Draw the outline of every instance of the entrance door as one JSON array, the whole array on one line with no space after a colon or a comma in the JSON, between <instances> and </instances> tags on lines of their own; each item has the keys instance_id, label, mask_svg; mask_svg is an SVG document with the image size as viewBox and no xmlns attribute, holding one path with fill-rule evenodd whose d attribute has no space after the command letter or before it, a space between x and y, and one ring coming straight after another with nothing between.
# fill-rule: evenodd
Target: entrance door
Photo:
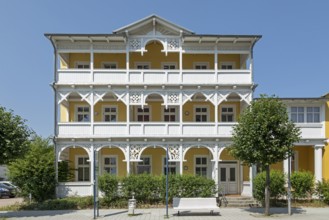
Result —
<instances>
[{"instance_id":1,"label":"entrance door","mask_svg":"<svg viewBox=\"0 0 329 220\"><path fill-rule=\"evenodd\" d=\"M238 178L237 171L237 162L220 162L219 165L219 184L225 194L237 194L238 192L238 184L237 176Z\"/></svg>"}]
</instances>

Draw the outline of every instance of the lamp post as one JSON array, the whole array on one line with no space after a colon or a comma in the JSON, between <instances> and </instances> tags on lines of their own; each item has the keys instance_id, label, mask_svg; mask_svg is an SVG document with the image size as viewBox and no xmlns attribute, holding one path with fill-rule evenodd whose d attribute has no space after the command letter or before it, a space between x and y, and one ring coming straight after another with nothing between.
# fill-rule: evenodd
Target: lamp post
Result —
<instances>
[{"instance_id":1,"label":"lamp post","mask_svg":"<svg viewBox=\"0 0 329 220\"><path fill-rule=\"evenodd\" d=\"M168 213L168 174L169 176L168 169L168 159L169 161L168 154L168 143L166 146L166 213L165 217L168 218L169 218Z\"/></svg>"},{"instance_id":2,"label":"lamp post","mask_svg":"<svg viewBox=\"0 0 329 220\"><path fill-rule=\"evenodd\" d=\"M288 191L287 189L288 193L287 191L288 207L288 214L291 215L291 183L290 179L291 169L291 156L289 156L288 159Z\"/></svg>"}]
</instances>

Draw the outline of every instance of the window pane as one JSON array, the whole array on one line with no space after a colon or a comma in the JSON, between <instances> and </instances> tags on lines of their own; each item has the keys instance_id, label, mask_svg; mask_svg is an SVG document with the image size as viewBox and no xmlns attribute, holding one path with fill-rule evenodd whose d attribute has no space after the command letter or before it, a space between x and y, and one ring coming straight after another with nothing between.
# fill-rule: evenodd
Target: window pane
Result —
<instances>
[{"instance_id":1,"label":"window pane","mask_svg":"<svg viewBox=\"0 0 329 220\"><path fill-rule=\"evenodd\" d=\"M222 182L226 182L226 168L221 168L220 171L220 181Z\"/></svg>"},{"instance_id":2,"label":"window pane","mask_svg":"<svg viewBox=\"0 0 329 220\"><path fill-rule=\"evenodd\" d=\"M298 122L300 123L304 122L304 114L298 114Z\"/></svg>"},{"instance_id":3,"label":"window pane","mask_svg":"<svg viewBox=\"0 0 329 220\"><path fill-rule=\"evenodd\" d=\"M205 165L207 164L207 158L202 158L202 164Z\"/></svg>"},{"instance_id":4,"label":"window pane","mask_svg":"<svg viewBox=\"0 0 329 220\"><path fill-rule=\"evenodd\" d=\"M313 117L314 121L312 121L316 123L320 122L320 116L317 112L317 114L314 114L314 119Z\"/></svg>"},{"instance_id":5,"label":"window pane","mask_svg":"<svg viewBox=\"0 0 329 220\"><path fill-rule=\"evenodd\" d=\"M104 160L104 164L107 165L111 164L110 163L110 158L105 158Z\"/></svg>"},{"instance_id":6,"label":"window pane","mask_svg":"<svg viewBox=\"0 0 329 220\"><path fill-rule=\"evenodd\" d=\"M206 115L202 115L202 122L206 122L207 120L207 116Z\"/></svg>"},{"instance_id":7,"label":"window pane","mask_svg":"<svg viewBox=\"0 0 329 220\"><path fill-rule=\"evenodd\" d=\"M87 168L84 168L84 179L85 181L89 181L89 167L85 167Z\"/></svg>"},{"instance_id":8,"label":"window pane","mask_svg":"<svg viewBox=\"0 0 329 220\"><path fill-rule=\"evenodd\" d=\"M144 121L146 122L151 121L149 119L149 115L144 115Z\"/></svg>"},{"instance_id":9,"label":"window pane","mask_svg":"<svg viewBox=\"0 0 329 220\"><path fill-rule=\"evenodd\" d=\"M171 123L172 122L177 121L175 119L175 115L171 115L170 118Z\"/></svg>"},{"instance_id":10,"label":"window pane","mask_svg":"<svg viewBox=\"0 0 329 220\"><path fill-rule=\"evenodd\" d=\"M231 182L235 182L236 180L235 181L236 177L235 173L236 175L235 168L230 168L230 180Z\"/></svg>"},{"instance_id":11,"label":"window pane","mask_svg":"<svg viewBox=\"0 0 329 220\"><path fill-rule=\"evenodd\" d=\"M200 115L196 115L196 122L201 122L201 116Z\"/></svg>"},{"instance_id":12,"label":"window pane","mask_svg":"<svg viewBox=\"0 0 329 220\"><path fill-rule=\"evenodd\" d=\"M111 115L111 121L114 122L116 121L116 115Z\"/></svg>"},{"instance_id":13,"label":"window pane","mask_svg":"<svg viewBox=\"0 0 329 220\"><path fill-rule=\"evenodd\" d=\"M196 158L196 163L197 165L201 164L201 158L197 157L199 158Z\"/></svg>"},{"instance_id":14,"label":"window pane","mask_svg":"<svg viewBox=\"0 0 329 220\"><path fill-rule=\"evenodd\" d=\"M291 121L297 123L297 114L291 114Z\"/></svg>"},{"instance_id":15,"label":"window pane","mask_svg":"<svg viewBox=\"0 0 329 220\"><path fill-rule=\"evenodd\" d=\"M83 158L79 157L81 158L78 158L78 165L82 165L83 163Z\"/></svg>"},{"instance_id":16,"label":"window pane","mask_svg":"<svg viewBox=\"0 0 329 220\"><path fill-rule=\"evenodd\" d=\"M298 107L298 112L300 113L304 113L304 107Z\"/></svg>"},{"instance_id":17,"label":"window pane","mask_svg":"<svg viewBox=\"0 0 329 220\"><path fill-rule=\"evenodd\" d=\"M307 122L312 123L313 121L313 114L312 113L308 113L307 116Z\"/></svg>"}]
</instances>

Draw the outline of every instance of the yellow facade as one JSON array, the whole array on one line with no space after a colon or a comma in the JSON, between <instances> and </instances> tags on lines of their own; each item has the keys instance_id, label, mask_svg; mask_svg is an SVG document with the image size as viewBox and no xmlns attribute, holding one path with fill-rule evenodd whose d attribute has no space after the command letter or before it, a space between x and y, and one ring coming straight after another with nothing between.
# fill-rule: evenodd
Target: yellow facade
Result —
<instances>
[{"instance_id":1,"label":"yellow facade","mask_svg":"<svg viewBox=\"0 0 329 220\"><path fill-rule=\"evenodd\" d=\"M123 153L119 148L113 147L111 148L105 147L100 150L100 158L99 163L100 161L99 167L103 168L103 157L108 156L116 156L117 158L117 174L119 177L123 177L127 175L127 171L126 167L127 167L125 160L124 154ZM100 174L104 173L104 170L101 170Z\"/></svg>"},{"instance_id":2,"label":"yellow facade","mask_svg":"<svg viewBox=\"0 0 329 220\"><path fill-rule=\"evenodd\" d=\"M203 147L199 147L201 148L192 148L190 149L186 152L183 164L183 174L189 174L194 175L195 173L195 156L199 156L208 157L209 161L213 158L212 157L208 149Z\"/></svg>"}]
</instances>

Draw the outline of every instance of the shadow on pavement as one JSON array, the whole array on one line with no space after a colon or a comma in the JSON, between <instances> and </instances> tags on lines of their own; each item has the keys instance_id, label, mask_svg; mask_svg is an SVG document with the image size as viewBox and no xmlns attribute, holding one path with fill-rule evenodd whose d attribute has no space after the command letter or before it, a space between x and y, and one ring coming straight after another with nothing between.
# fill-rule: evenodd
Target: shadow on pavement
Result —
<instances>
[{"instance_id":1,"label":"shadow on pavement","mask_svg":"<svg viewBox=\"0 0 329 220\"><path fill-rule=\"evenodd\" d=\"M65 215L65 214L77 212L74 210L61 210L51 211L47 210L43 211L37 210L39 211L4 211L0 212L0 217L13 218L13 217L17 218L22 217L30 217L51 216Z\"/></svg>"},{"instance_id":2,"label":"shadow on pavement","mask_svg":"<svg viewBox=\"0 0 329 220\"><path fill-rule=\"evenodd\" d=\"M177 214L179 213L174 213L173 216L174 216L218 216L216 217L221 216L219 212L212 212L214 213L206 212L197 212L185 211L181 211L180 210L179 215Z\"/></svg>"},{"instance_id":3,"label":"shadow on pavement","mask_svg":"<svg viewBox=\"0 0 329 220\"><path fill-rule=\"evenodd\" d=\"M122 211L118 212L112 213L105 215L103 216L106 217L118 215L129 212L127 211Z\"/></svg>"},{"instance_id":4,"label":"shadow on pavement","mask_svg":"<svg viewBox=\"0 0 329 220\"><path fill-rule=\"evenodd\" d=\"M270 214L288 214L288 208L270 208ZM244 209L245 211L256 214L264 214L264 208L257 208L251 207L253 208L248 208ZM292 214L302 214L306 212L307 211L301 208L292 208L291 211Z\"/></svg>"}]
</instances>

